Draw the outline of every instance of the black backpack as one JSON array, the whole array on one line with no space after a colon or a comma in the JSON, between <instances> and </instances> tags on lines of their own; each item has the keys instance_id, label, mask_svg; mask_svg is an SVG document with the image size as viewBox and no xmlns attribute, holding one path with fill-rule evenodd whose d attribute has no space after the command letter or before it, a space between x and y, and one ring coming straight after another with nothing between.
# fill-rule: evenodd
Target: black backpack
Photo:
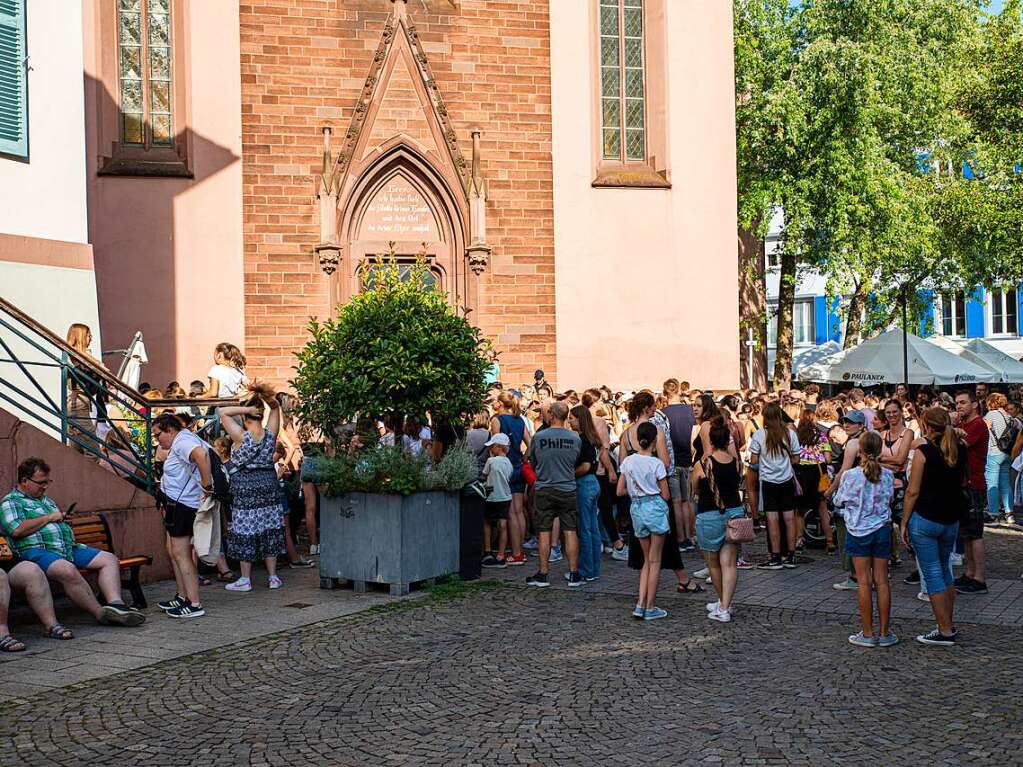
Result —
<instances>
[{"instance_id":1,"label":"black backpack","mask_svg":"<svg viewBox=\"0 0 1023 767\"><path fill-rule=\"evenodd\" d=\"M996 439L996 444L999 450L1006 454L1010 454L1014 446L1020 431L1019 423L1015 418L1009 419L1004 417L1005 425L1001 434Z\"/></svg>"},{"instance_id":2,"label":"black backpack","mask_svg":"<svg viewBox=\"0 0 1023 767\"><path fill-rule=\"evenodd\" d=\"M229 505L233 498L228 480L227 474L220 459L214 449L208 447L208 454L210 462L213 488L212 497L223 504Z\"/></svg>"}]
</instances>

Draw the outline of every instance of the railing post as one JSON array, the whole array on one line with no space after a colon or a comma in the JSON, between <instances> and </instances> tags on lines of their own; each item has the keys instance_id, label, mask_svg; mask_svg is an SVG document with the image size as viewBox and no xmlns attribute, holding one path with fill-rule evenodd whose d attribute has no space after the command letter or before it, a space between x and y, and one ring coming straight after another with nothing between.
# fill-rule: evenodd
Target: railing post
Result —
<instances>
[{"instance_id":1,"label":"railing post","mask_svg":"<svg viewBox=\"0 0 1023 767\"><path fill-rule=\"evenodd\" d=\"M61 365L60 372L61 386L60 403L61 441L63 445L68 445L67 401L68 381L67 369L68 365L68 354L62 350L61 355Z\"/></svg>"},{"instance_id":2,"label":"railing post","mask_svg":"<svg viewBox=\"0 0 1023 767\"><path fill-rule=\"evenodd\" d=\"M147 489L151 495L155 494L155 490L153 464L154 455L155 451L152 447L152 415L153 409L150 407L145 407L145 466Z\"/></svg>"}]
</instances>

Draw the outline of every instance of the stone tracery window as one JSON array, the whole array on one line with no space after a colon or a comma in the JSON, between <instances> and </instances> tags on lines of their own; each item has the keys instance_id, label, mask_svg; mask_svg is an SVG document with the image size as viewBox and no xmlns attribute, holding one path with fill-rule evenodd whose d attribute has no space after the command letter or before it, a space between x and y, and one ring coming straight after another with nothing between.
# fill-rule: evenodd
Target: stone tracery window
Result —
<instances>
[{"instance_id":1,"label":"stone tracery window","mask_svg":"<svg viewBox=\"0 0 1023 767\"><path fill-rule=\"evenodd\" d=\"M643 162L646 158L644 21L643 0L599 0L601 121L602 155L604 160L627 162Z\"/></svg>"},{"instance_id":2,"label":"stone tracery window","mask_svg":"<svg viewBox=\"0 0 1023 767\"><path fill-rule=\"evenodd\" d=\"M171 0L117 0L118 54L118 69L120 112L120 139L122 144L137 146L170 146L173 142L172 47Z\"/></svg>"}]
</instances>

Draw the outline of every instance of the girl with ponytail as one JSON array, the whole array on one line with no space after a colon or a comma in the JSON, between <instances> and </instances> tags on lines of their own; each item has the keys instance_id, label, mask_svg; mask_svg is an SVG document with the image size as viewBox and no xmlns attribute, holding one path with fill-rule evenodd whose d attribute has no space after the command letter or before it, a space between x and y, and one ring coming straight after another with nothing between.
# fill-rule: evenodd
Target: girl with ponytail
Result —
<instances>
[{"instance_id":1,"label":"girl with ponytail","mask_svg":"<svg viewBox=\"0 0 1023 767\"><path fill-rule=\"evenodd\" d=\"M844 518L846 529L845 552L852 559L857 579L861 631L849 637L849 643L863 647L888 647L898 643L898 639L890 629L891 594L888 576L888 564L891 553L891 502L894 491L894 473L880 464L882 441L877 432L866 432L859 440L860 465L844 473L834 499L835 510ZM877 607L879 622L879 634L875 636L873 629L872 586L877 594Z\"/></svg>"},{"instance_id":2,"label":"girl with ponytail","mask_svg":"<svg viewBox=\"0 0 1023 767\"><path fill-rule=\"evenodd\" d=\"M914 548L922 583L925 587L937 625L935 630L916 637L919 642L928 645L955 646L957 637L953 622L955 587L950 561L950 556L958 534L960 517L969 502L969 490L966 486L966 452L960 445L947 411L938 406L924 411L920 419L924 438L914 442L914 453L905 500L901 530L903 541Z\"/></svg>"}]
</instances>

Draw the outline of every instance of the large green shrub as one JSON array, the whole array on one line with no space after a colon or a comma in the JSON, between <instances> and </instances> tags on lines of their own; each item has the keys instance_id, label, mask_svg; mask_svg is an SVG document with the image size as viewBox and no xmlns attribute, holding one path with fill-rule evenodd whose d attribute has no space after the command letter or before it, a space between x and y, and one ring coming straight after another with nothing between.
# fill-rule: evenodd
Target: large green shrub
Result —
<instances>
[{"instance_id":1,"label":"large green shrub","mask_svg":"<svg viewBox=\"0 0 1023 767\"><path fill-rule=\"evenodd\" d=\"M361 417L383 419L394 413L424 418L428 412L435 424L455 420L480 408L488 390L484 378L495 358L490 341L449 304L446 295L435 286L423 259L411 266L397 264L393 256L370 264L364 271L370 286L340 308L335 318L308 323L312 338L299 353L293 385L300 399L299 413L302 421L319 429L326 439L334 439L337 425Z\"/></svg>"}]
</instances>

